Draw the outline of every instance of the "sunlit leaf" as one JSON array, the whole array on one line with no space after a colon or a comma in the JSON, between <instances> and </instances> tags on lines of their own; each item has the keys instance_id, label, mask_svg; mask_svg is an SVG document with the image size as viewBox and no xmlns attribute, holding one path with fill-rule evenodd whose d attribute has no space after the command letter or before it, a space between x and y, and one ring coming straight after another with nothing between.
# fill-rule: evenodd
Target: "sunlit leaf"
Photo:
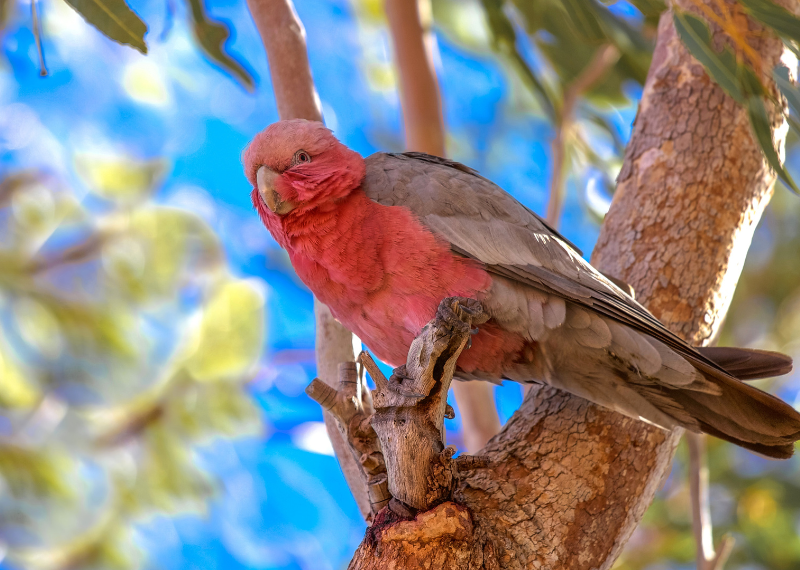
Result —
<instances>
[{"instance_id":1,"label":"sunlit leaf","mask_svg":"<svg viewBox=\"0 0 800 570\"><path fill-rule=\"evenodd\" d=\"M740 86L740 82L737 76L737 70L738 66L734 55L727 48L721 53L717 53L713 46L710 30L704 21L694 15L674 9L673 16L674 24L684 44L692 55L703 65L710 77L732 97L741 104L745 104L745 97Z\"/></svg>"},{"instance_id":2,"label":"sunlit leaf","mask_svg":"<svg viewBox=\"0 0 800 570\"><path fill-rule=\"evenodd\" d=\"M24 297L16 300L14 304L13 309L18 329L23 339L32 347L48 358L54 358L59 355L63 347L61 331L58 321L50 308L43 303L29 297Z\"/></svg>"},{"instance_id":3,"label":"sunlit leaf","mask_svg":"<svg viewBox=\"0 0 800 570\"><path fill-rule=\"evenodd\" d=\"M7 408L27 408L35 404L40 396L39 392L28 381L17 363L13 361L11 357L0 352L0 407Z\"/></svg>"},{"instance_id":4,"label":"sunlit leaf","mask_svg":"<svg viewBox=\"0 0 800 570\"><path fill-rule=\"evenodd\" d=\"M792 178L784 168L776 151L773 144L771 122L766 109L763 99L758 96L752 96L748 98L747 107L751 125L757 142L761 148L766 159L769 164L783 182L796 194L800 194L800 191Z\"/></svg>"},{"instance_id":5,"label":"sunlit leaf","mask_svg":"<svg viewBox=\"0 0 800 570\"><path fill-rule=\"evenodd\" d=\"M22 229L38 233L49 229L55 221L56 211L56 203L52 192L45 186L41 184L33 184L22 187L12 194L12 209L15 219Z\"/></svg>"},{"instance_id":6,"label":"sunlit leaf","mask_svg":"<svg viewBox=\"0 0 800 570\"><path fill-rule=\"evenodd\" d=\"M86 531L55 547L45 548L41 547L12 552L12 560L28 570L62 570L69 569L94 570L132 570L141 566L138 563L141 556L131 537L131 530L124 525L115 512L107 511L98 522Z\"/></svg>"},{"instance_id":7,"label":"sunlit leaf","mask_svg":"<svg viewBox=\"0 0 800 570\"><path fill-rule=\"evenodd\" d=\"M30 449L15 445L3 444L0 448L0 477L11 495L18 499L51 497L63 500L71 497L72 493L67 484L66 476L73 466L66 456L51 449Z\"/></svg>"},{"instance_id":8,"label":"sunlit leaf","mask_svg":"<svg viewBox=\"0 0 800 570\"><path fill-rule=\"evenodd\" d=\"M166 173L168 165L164 159L157 159L140 161L126 157L109 157L85 155L77 155L75 161L77 170L90 190L107 199L128 203L146 198L157 188Z\"/></svg>"},{"instance_id":9,"label":"sunlit leaf","mask_svg":"<svg viewBox=\"0 0 800 570\"><path fill-rule=\"evenodd\" d=\"M30 295L31 300L42 305L53 316L70 347L76 354L99 353L124 358L134 358L138 350L132 345L129 333L134 330L131 315L122 305L93 305L66 300L44 292L38 291Z\"/></svg>"},{"instance_id":10,"label":"sunlit leaf","mask_svg":"<svg viewBox=\"0 0 800 570\"><path fill-rule=\"evenodd\" d=\"M195 272L217 266L222 260L220 245L210 228L197 216L174 208L158 207L141 208L128 218L127 232L107 241L102 254L103 265L116 294L121 294L141 302L173 295L186 275L185 271L191 266Z\"/></svg>"},{"instance_id":11,"label":"sunlit leaf","mask_svg":"<svg viewBox=\"0 0 800 570\"><path fill-rule=\"evenodd\" d=\"M133 47L143 54L147 54L147 46L143 37L147 31L147 26L136 13L131 10L124 0L64 0L89 23L110 39L116 42Z\"/></svg>"},{"instance_id":12,"label":"sunlit leaf","mask_svg":"<svg viewBox=\"0 0 800 570\"><path fill-rule=\"evenodd\" d=\"M197 380L210 381L228 378L243 374L254 364L260 353L264 335L262 317L264 300L262 292L252 283L247 281L230 281L220 287L204 308L201 321L198 328L198 339L193 352L186 362L187 369Z\"/></svg>"},{"instance_id":13,"label":"sunlit leaf","mask_svg":"<svg viewBox=\"0 0 800 570\"><path fill-rule=\"evenodd\" d=\"M225 70L232 75L249 91L254 90L255 82L250 72L238 61L225 51L225 45L231 34L228 24L221 21L213 20L208 17L202 0L188 0L191 10L193 29L195 37L206 55L218 64Z\"/></svg>"},{"instance_id":14,"label":"sunlit leaf","mask_svg":"<svg viewBox=\"0 0 800 570\"><path fill-rule=\"evenodd\" d=\"M799 18L784 8L768 0L739 0L753 17L772 29L779 34L787 38L800 42L800 18Z\"/></svg>"},{"instance_id":15,"label":"sunlit leaf","mask_svg":"<svg viewBox=\"0 0 800 570\"><path fill-rule=\"evenodd\" d=\"M128 495L129 504L125 505L130 510L140 510L144 507L154 508L168 512L200 511L204 502L213 492L212 480L195 465L185 444L173 433L161 425L155 425L147 431L144 441L145 455L141 461L132 495Z\"/></svg>"},{"instance_id":16,"label":"sunlit leaf","mask_svg":"<svg viewBox=\"0 0 800 570\"><path fill-rule=\"evenodd\" d=\"M243 389L236 389L227 384L215 383L196 384L168 402L166 415L172 429L193 441L198 441L222 434L230 436L258 433L261 429L261 418L257 407L254 402Z\"/></svg>"},{"instance_id":17,"label":"sunlit leaf","mask_svg":"<svg viewBox=\"0 0 800 570\"><path fill-rule=\"evenodd\" d=\"M667 9L664 1L660 0L630 0L630 3L636 7L646 18L656 18Z\"/></svg>"}]
</instances>

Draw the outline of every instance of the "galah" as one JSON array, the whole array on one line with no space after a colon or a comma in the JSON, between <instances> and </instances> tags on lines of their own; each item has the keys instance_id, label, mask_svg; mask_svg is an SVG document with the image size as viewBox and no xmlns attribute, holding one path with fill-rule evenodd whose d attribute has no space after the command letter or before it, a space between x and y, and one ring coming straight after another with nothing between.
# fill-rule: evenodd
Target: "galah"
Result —
<instances>
[{"instance_id":1,"label":"galah","mask_svg":"<svg viewBox=\"0 0 800 570\"><path fill-rule=\"evenodd\" d=\"M274 123L258 134L243 154L246 175L252 185L252 201L264 225L288 255L299 277L340 322L357 335L377 357L394 367L405 363L412 340L433 316L443 297L458 296L478 299L491 317L472 338L471 347L459 356L456 377L463 380L543 382L619 412L669 429L680 426L695 432L705 432L770 457L788 458L800 436L800 414L788 404L741 381L789 373L792 359L779 353L746 349L693 347L671 332L621 288L590 265L566 238L496 185L461 163L421 153L376 153L365 159L339 142L322 123L291 119Z\"/></svg>"}]
</instances>

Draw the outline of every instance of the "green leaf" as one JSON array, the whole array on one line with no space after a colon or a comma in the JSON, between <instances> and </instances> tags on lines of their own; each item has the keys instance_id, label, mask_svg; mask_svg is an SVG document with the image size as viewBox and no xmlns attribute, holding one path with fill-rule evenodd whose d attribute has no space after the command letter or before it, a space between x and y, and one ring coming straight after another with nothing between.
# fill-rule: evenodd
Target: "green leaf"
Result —
<instances>
[{"instance_id":1,"label":"green leaf","mask_svg":"<svg viewBox=\"0 0 800 570\"><path fill-rule=\"evenodd\" d=\"M228 25L220 21L215 21L208 18L202 0L189 0L193 22L193 32L204 53L237 79L247 90L252 92L256 84L251 74L241 63L225 52L224 46L231 34Z\"/></svg>"},{"instance_id":2,"label":"green leaf","mask_svg":"<svg viewBox=\"0 0 800 570\"><path fill-rule=\"evenodd\" d=\"M552 95L516 47L517 37L513 25L504 12L502 2L498 0L483 0L482 2L486 15L488 28L491 32L495 48L509 58L517 71L536 97L543 111L552 122L556 120L555 106Z\"/></svg>"},{"instance_id":3,"label":"green leaf","mask_svg":"<svg viewBox=\"0 0 800 570\"><path fill-rule=\"evenodd\" d=\"M717 53L713 48L710 31L704 21L690 14L675 9L673 16L674 24L684 44L692 55L701 63L712 79L740 104L745 104L745 98L741 88L738 76L738 66L734 55L727 49L721 53Z\"/></svg>"},{"instance_id":4,"label":"green leaf","mask_svg":"<svg viewBox=\"0 0 800 570\"><path fill-rule=\"evenodd\" d=\"M666 4L661 0L630 0L630 3L636 7L646 18L656 18L666 10Z\"/></svg>"},{"instance_id":5,"label":"green leaf","mask_svg":"<svg viewBox=\"0 0 800 570\"><path fill-rule=\"evenodd\" d=\"M782 65L774 67L773 73L773 77L782 94L787 100L791 109L796 115L800 116L800 91L790 78L789 73L789 69Z\"/></svg>"},{"instance_id":6,"label":"green leaf","mask_svg":"<svg viewBox=\"0 0 800 570\"><path fill-rule=\"evenodd\" d=\"M144 40L144 36L147 31L147 26L139 17L123 0L65 0L74 9L90 24L110 39L121 44L130 46L145 54L149 51Z\"/></svg>"},{"instance_id":7,"label":"green leaf","mask_svg":"<svg viewBox=\"0 0 800 570\"><path fill-rule=\"evenodd\" d=\"M789 38L796 41L800 41L800 19L792 13L768 0L739 0L751 15L762 23L771 28L778 34Z\"/></svg>"},{"instance_id":8,"label":"green leaf","mask_svg":"<svg viewBox=\"0 0 800 570\"><path fill-rule=\"evenodd\" d=\"M747 107L752 129L757 141L761 148L766 159L781 180L796 194L800 194L800 190L796 185L792 178L784 168L774 147L772 137L771 122L762 98L755 96L750 96L747 102Z\"/></svg>"},{"instance_id":9,"label":"green leaf","mask_svg":"<svg viewBox=\"0 0 800 570\"><path fill-rule=\"evenodd\" d=\"M562 0L569 19L578 34L586 40L590 42L601 42L605 40L605 35L595 12L592 8L595 0Z\"/></svg>"}]
</instances>

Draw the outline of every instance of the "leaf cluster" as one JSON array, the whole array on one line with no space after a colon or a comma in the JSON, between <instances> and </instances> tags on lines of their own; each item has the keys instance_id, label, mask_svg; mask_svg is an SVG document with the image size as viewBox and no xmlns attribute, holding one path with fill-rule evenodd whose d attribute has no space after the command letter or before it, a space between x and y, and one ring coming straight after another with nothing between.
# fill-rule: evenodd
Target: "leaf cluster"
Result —
<instances>
[{"instance_id":1,"label":"leaf cluster","mask_svg":"<svg viewBox=\"0 0 800 570\"><path fill-rule=\"evenodd\" d=\"M218 239L204 221L190 213L156 204L151 197L169 167L165 161L78 155L75 168L92 194L80 200L58 180L37 171L17 172L0 180L0 343L0 521L0 533L11 560L26 568L124 568L136 563L136 551L131 542L131 523L159 513L201 509L214 489L214 479L197 466L193 449L211 438L258 432L261 423L256 407L243 388L260 356L264 338L263 295L258 285L229 275Z\"/></svg>"},{"instance_id":2,"label":"leaf cluster","mask_svg":"<svg viewBox=\"0 0 800 570\"><path fill-rule=\"evenodd\" d=\"M248 91L253 91L255 87L255 80L251 72L242 61L229 53L227 45L232 35L232 28L229 22L212 18L208 13L203 0L186 0L187 17L196 42L207 58L236 80ZM64 0L67 4L83 17L85 21L111 40L120 44L129 46L144 54L148 54L147 25L134 10L123 0ZM10 0L3 0L0 4L0 30L5 26ZM39 46L41 30L34 24L34 32ZM42 76L47 74L44 64L43 54L40 50ZM33 0L34 10L38 0ZM172 8L167 8L172 18Z\"/></svg>"}]
</instances>

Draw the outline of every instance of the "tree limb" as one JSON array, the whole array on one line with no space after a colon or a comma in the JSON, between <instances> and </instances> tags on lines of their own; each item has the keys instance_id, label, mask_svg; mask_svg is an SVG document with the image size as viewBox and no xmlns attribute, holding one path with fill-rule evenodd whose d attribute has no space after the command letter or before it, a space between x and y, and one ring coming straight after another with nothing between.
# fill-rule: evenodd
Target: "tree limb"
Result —
<instances>
[{"instance_id":1,"label":"tree limb","mask_svg":"<svg viewBox=\"0 0 800 570\"><path fill-rule=\"evenodd\" d=\"M591 88L619 59L620 53L616 46L608 43L599 47L593 55L591 60L578 76L570 83L565 92L558 122L555 127L555 136L551 145L553 160L553 165L546 219L550 225L557 228L561 212L564 195L564 188L567 166L566 154L567 150L567 141L574 125L574 115L580 96Z\"/></svg>"},{"instance_id":2,"label":"tree limb","mask_svg":"<svg viewBox=\"0 0 800 570\"><path fill-rule=\"evenodd\" d=\"M708 470L705 464L705 435L686 432L685 437L689 450L689 477L693 529L697 551L697 570L721 570L732 550L735 540L731 535L722 536L718 551L714 551L708 489Z\"/></svg>"},{"instance_id":3,"label":"tree limb","mask_svg":"<svg viewBox=\"0 0 800 570\"><path fill-rule=\"evenodd\" d=\"M248 7L261 36L269 62L270 73L280 119L302 118L322 122L321 106L314 84L307 55L305 32L291 0L248 0ZM315 299L314 308L317 329L316 338L316 357L318 374L327 385L335 385L339 362L354 362L353 335L334 319L328 308ZM349 487L364 517L368 518L371 512L367 488L361 474L361 470L330 413L325 412L324 417L327 431Z\"/></svg>"},{"instance_id":4,"label":"tree limb","mask_svg":"<svg viewBox=\"0 0 800 570\"><path fill-rule=\"evenodd\" d=\"M384 5L388 20L399 77L399 85L404 121L407 149L442 157L446 157L445 132L439 86L434 64L436 49L435 38L432 32L431 9L431 0L385 0ZM481 382L456 382L452 388L461 415L464 443L467 451L473 453L482 448L501 428L495 402L492 384Z\"/></svg>"}]
</instances>

